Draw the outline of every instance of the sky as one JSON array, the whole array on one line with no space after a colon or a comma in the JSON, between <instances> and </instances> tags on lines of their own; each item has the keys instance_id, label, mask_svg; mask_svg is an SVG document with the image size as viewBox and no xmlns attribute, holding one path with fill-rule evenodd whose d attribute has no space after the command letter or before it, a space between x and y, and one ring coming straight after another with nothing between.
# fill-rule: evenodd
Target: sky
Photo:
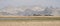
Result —
<instances>
[{"instance_id":1,"label":"sky","mask_svg":"<svg viewBox=\"0 0 60 26\"><path fill-rule=\"evenodd\" d=\"M10 6L10 5L15 7L22 6L32 6L37 5L46 6L50 7L51 6L56 7L60 7L60 0L0 0L0 9L6 7L6 6Z\"/></svg>"}]
</instances>

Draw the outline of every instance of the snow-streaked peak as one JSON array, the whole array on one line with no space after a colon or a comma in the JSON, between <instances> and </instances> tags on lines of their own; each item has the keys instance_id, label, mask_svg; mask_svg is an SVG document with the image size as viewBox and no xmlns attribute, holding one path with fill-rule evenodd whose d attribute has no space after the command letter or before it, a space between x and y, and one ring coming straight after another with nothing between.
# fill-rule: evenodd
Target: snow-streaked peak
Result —
<instances>
[{"instance_id":1,"label":"snow-streaked peak","mask_svg":"<svg viewBox=\"0 0 60 26\"><path fill-rule=\"evenodd\" d=\"M34 11L44 11L44 8L40 7L37 7L37 6L30 8L32 7L25 7L27 6L20 7L8 6L4 8L3 11L5 12L14 13L18 11L24 12L26 9L30 9Z\"/></svg>"},{"instance_id":2,"label":"snow-streaked peak","mask_svg":"<svg viewBox=\"0 0 60 26\"><path fill-rule=\"evenodd\" d=\"M12 6L8 6L3 9L1 10L4 12L6 12L14 14L18 12L19 11L24 12L27 8L16 7Z\"/></svg>"},{"instance_id":3,"label":"snow-streaked peak","mask_svg":"<svg viewBox=\"0 0 60 26\"><path fill-rule=\"evenodd\" d=\"M44 8L40 7L33 7L32 10L37 11L44 11Z\"/></svg>"},{"instance_id":4,"label":"snow-streaked peak","mask_svg":"<svg viewBox=\"0 0 60 26\"><path fill-rule=\"evenodd\" d=\"M20 5L20 7L8 6L0 10L0 12L5 12L11 15L11 14L15 15L19 15L23 16L28 15L26 16L36 14L47 15L45 14L49 15L60 16L60 8L50 8L52 7L48 8L39 6L34 6L30 7L24 6L21 7Z\"/></svg>"}]
</instances>

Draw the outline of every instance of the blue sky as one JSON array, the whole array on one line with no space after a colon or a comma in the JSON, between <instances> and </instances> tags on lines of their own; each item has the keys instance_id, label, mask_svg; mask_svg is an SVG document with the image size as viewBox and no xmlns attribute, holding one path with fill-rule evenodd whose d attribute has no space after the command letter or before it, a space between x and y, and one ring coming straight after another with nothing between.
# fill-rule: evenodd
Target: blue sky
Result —
<instances>
[{"instance_id":1,"label":"blue sky","mask_svg":"<svg viewBox=\"0 0 60 26\"><path fill-rule=\"evenodd\" d=\"M60 0L0 0L0 8L3 8L10 5L15 7L20 6L30 6L37 5L46 6L50 7L48 6L59 7L60 7Z\"/></svg>"}]
</instances>

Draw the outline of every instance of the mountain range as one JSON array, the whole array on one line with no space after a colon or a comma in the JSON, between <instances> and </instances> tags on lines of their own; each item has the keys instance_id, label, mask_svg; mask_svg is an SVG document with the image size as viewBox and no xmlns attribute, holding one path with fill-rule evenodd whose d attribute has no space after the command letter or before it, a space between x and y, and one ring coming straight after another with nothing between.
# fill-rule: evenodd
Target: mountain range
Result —
<instances>
[{"instance_id":1,"label":"mountain range","mask_svg":"<svg viewBox=\"0 0 60 26\"><path fill-rule=\"evenodd\" d=\"M6 7L5 7L1 9L0 10L0 15L5 15L9 16L7 15L19 16L26 16L30 15L33 16L33 14L38 14L45 15L49 15L60 16L60 8L47 7L35 6L21 6L23 7L19 6L21 7L8 6Z\"/></svg>"}]
</instances>

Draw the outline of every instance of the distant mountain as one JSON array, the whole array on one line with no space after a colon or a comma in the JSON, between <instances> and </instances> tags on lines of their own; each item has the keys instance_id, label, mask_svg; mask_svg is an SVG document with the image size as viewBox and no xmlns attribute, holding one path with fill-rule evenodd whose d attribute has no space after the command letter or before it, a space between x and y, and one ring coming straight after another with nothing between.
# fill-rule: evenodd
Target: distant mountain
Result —
<instances>
[{"instance_id":1,"label":"distant mountain","mask_svg":"<svg viewBox=\"0 0 60 26\"><path fill-rule=\"evenodd\" d=\"M48 15L57 15L55 16L60 15L60 8L47 7L35 6L30 7L24 6L25 7L21 6L23 7L17 7L10 6L0 9L0 15L10 15L22 16L26 16L30 15L33 16L31 15L35 14ZM2 13L3 14L1 14L1 13Z\"/></svg>"},{"instance_id":2,"label":"distant mountain","mask_svg":"<svg viewBox=\"0 0 60 26\"><path fill-rule=\"evenodd\" d=\"M6 12L0 12L0 16L7 15L5 16L14 15Z\"/></svg>"},{"instance_id":3,"label":"distant mountain","mask_svg":"<svg viewBox=\"0 0 60 26\"><path fill-rule=\"evenodd\" d=\"M60 16L60 8L56 8L52 9L52 15L56 16Z\"/></svg>"}]
</instances>

